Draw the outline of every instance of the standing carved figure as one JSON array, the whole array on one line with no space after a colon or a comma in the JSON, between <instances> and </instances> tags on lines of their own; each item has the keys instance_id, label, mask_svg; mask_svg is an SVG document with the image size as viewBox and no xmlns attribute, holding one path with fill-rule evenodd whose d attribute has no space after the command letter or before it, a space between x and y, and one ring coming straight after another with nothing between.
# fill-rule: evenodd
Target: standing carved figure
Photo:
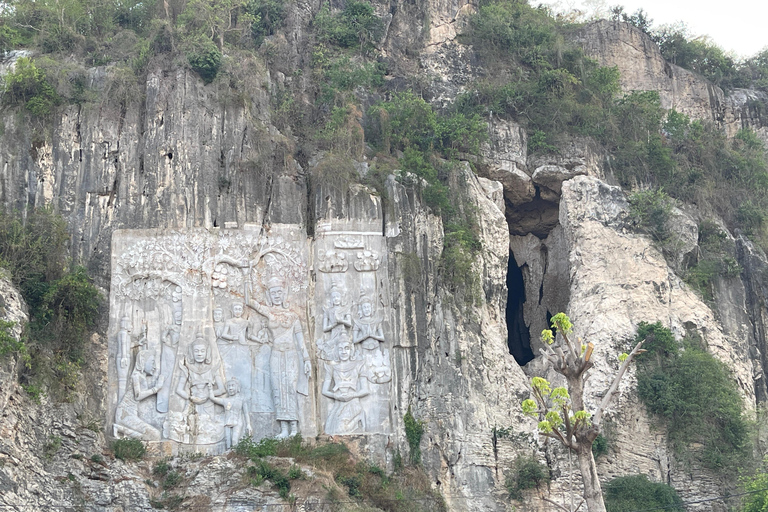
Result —
<instances>
[{"instance_id":1,"label":"standing carved figure","mask_svg":"<svg viewBox=\"0 0 768 512\"><path fill-rule=\"evenodd\" d=\"M298 434L299 409L298 404L298 394L308 395L308 378L311 373L311 365L305 344L301 323L298 316L285 306L285 290L281 279L274 277L267 282L267 306L251 300L247 304L267 319L267 328L270 333L272 348L270 358L270 375L275 413L281 429L278 437L283 438Z\"/></svg>"},{"instance_id":2,"label":"standing carved figure","mask_svg":"<svg viewBox=\"0 0 768 512\"><path fill-rule=\"evenodd\" d=\"M251 382L252 376L251 351L248 340L249 321L243 317L243 302L234 302L232 306L232 317L225 324L223 330L217 337L217 342L225 373L229 377L236 377L242 384L242 394L250 399L251 395Z\"/></svg>"},{"instance_id":3,"label":"standing carved figure","mask_svg":"<svg viewBox=\"0 0 768 512\"><path fill-rule=\"evenodd\" d=\"M122 400L126 390L128 375L130 370L131 352L132 345L130 333L130 319L127 315L120 318L120 329L117 335L117 352L116 363L118 378L118 403Z\"/></svg>"},{"instance_id":4,"label":"standing carved figure","mask_svg":"<svg viewBox=\"0 0 768 512\"><path fill-rule=\"evenodd\" d=\"M155 380L157 368L154 354L150 350L142 349L137 354L134 369L131 376L131 384L116 409L113 433L116 438L120 432L128 436L149 441L160 441L160 431L139 417L138 412L139 402L157 393L164 383L165 378L162 374Z\"/></svg>"},{"instance_id":5,"label":"standing carved figure","mask_svg":"<svg viewBox=\"0 0 768 512\"><path fill-rule=\"evenodd\" d=\"M352 327L352 320L349 307L344 304L342 293L335 287L331 289L328 305L324 307L323 324L323 331L329 334L326 342L320 348L323 359L335 359L338 341L342 333L346 333L348 328Z\"/></svg>"},{"instance_id":6,"label":"standing carved figure","mask_svg":"<svg viewBox=\"0 0 768 512\"><path fill-rule=\"evenodd\" d=\"M364 432L366 427L364 411L359 400L369 394L368 382L364 375L364 362L352 360L353 347L347 335L342 335L338 348L339 361L327 363L322 391L323 395L335 401L329 412L325 426L325 433L329 435L339 435L359 433Z\"/></svg>"},{"instance_id":7,"label":"standing carved figure","mask_svg":"<svg viewBox=\"0 0 768 512\"><path fill-rule=\"evenodd\" d=\"M227 396L219 398L214 395L212 388L209 389L209 396L210 400L224 408L225 416L225 443L226 449L230 449L239 443L244 429L248 436L252 436L252 431L249 408L247 403L240 394L241 390L240 385L237 379L233 378L226 382Z\"/></svg>"},{"instance_id":8,"label":"standing carved figure","mask_svg":"<svg viewBox=\"0 0 768 512\"><path fill-rule=\"evenodd\" d=\"M173 315L173 323L166 328L161 338L162 343L160 369L161 375L164 376L165 383L158 393L157 404L157 410L162 413L168 412L172 383L172 378L176 365L176 360L181 331L182 319L183 318L181 309L175 309Z\"/></svg>"}]
</instances>

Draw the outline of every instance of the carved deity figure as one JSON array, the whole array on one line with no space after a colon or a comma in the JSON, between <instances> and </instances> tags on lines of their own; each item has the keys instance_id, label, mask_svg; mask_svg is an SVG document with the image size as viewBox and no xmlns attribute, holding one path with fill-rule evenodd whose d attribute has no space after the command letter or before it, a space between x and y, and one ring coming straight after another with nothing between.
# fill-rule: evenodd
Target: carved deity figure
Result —
<instances>
[{"instance_id":1,"label":"carved deity figure","mask_svg":"<svg viewBox=\"0 0 768 512\"><path fill-rule=\"evenodd\" d=\"M223 343L223 341L218 340L222 339L222 335L226 326L223 320L223 311L219 306L213 310L214 331L216 336L217 343Z\"/></svg>"},{"instance_id":2,"label":"carved deity figure","mask_svg":"<svg viewBox=\"0 0 768 512\"><path fill-rule=\"evenodd\" d=\"M160 431L139 417L138 412L139 402L157 393L164 383L165 377L161 375L155 379L157 368L154 354L150 350L142 349L137 354L134 369L131 376L130 386L117 406L113 431L115 438L120 433L132 437L150 441L160 440Z\"/></svg>"},{"instance_id":3,"label":"carved deity figure","mask_svg":"<svg viewBox=\"0 0 768 512\"><path fill-rule=\"evenodd\" d=\"M352 320L350 311L348 306L344 303L342 293L338 288L334 287L331 291L329 300L326 307L324 307L323 324L323 331L329 334L326 342L320 347L323 359L334 359L338 341L341 334L347 332L347 328L352 327Z\"/></svg>"},{"instance_id":4,"label":"carved deity figure","mask_svg":"<svg viewBox=\"0 0 768 512\"><path fill-rule=\"evenodd\" d=\"M121 401L125 393L128 376L130 370L131 352L132 345L130 333L130 318L124 315L120 320L120 329L117 335L117 352L116 363L118 378L118 403Z\"/></svg>"},{"instance_id":5,"label":"carved deity figure","mask_svg":"<svg viewBox=\"0 0 768 512\"><path fill-rule=\"evenodd\" d=\"M251 397L251 382L252 376L251 351L249 347L248 336L249 322L243 315L243 302L234 302L232 306L232 317L227 320L221 333L217 335L217 342L219 351L224 367L225 374L229 377L236 377L242 384L243 396Z\"/></svg>"},{"instance_id":6,"label":"carved deity figure","mask_svg":"<svg viewBox=\"0 0 768 512\"><path fill-rule=\"evenodd\" d=\"M169 402L171 391L173 373L176 367L176 358L181 331L182 319L183 317L181 309L175 309L173 315L173 323L166 328L161 338L162 344L160 370L165 379L165 383L158 393L157 402L157 411L163 413L168 412L169 408Z\"/></svg>"},{"instance_id":7,"label":"carved deity figure","mask_svg":"<svg viewBox=\"0 0 768 512\"><path fill-rule=\"evenodd\" d=\"M277 437L283 438L298 434L299 409L298 404L298 394L308 395L308 378L311 373L311 365L304 341L303 331L299 317L287 308L285 301L285 288L280 278L271 278L267 284L267 306L253 300L247 304L267 319L267 328L270 334L271 347L270 364L270 377L275 414L281 430Z\"/></svg>"},{"instance_id":8,"label":"carved deity figure","mask_svg":"<svg viewBox=\"0 0 768 512\"><path fill-rule=\"evenodd\" d=\"M365 362L352 360L353 345L345 333L341 338L338 348L339 361L327 363L325 367L325 377L321 393L335 402L329 411L325 426L325 433L331 435L344 435L364 432L366 427L365 414L359 399L369 394L368 382L364 374Z\"/></svg>"},{"instance_id":9,"label":"carved deity figure","mask_svg":"<svg viewBox=\"0 0 768 512\"><path fill-rule=\"evenodd\" d=\"M235 377L226 382L226 396L219 398L214 395L212 388L208 391L210 400L224 408L225 418L225 441L226 449L230 449L239 443L244 429L248 436L252 436L252 429L250 419L250 414L247 401L243 399L239 382Z\"/></svg>"},{"instance_id":10,"label":"carved deity figure","mask_svg":"<svg viewBox=\"0 0 768 512\"><path fill-rule=\"evenodd\" d=\"M212 364L212 353L208 342L204 337L202 333L198 333L195 340L190 346L190 353L181 366L183 375L179 380L176 391L178 395L194 404L198 415L214 417L214 404L210 399L209 389L213 388L216 396L225 393L224 384L219 374L217 365Z\"/></svg>"},{"instance_id":11,"label":"carved deity figure","mask_svg":"<svg viewBox=\"0 0 768 512\"><path fill-rule=\"evenodd\" d=\"M220 338L231 344L236 343L236 344L245 345L247 344L247 339L246 335L248 326L248 321L243 316L243 303L239 302L232 303L232 317L225 324L224 330L221 334Z\"/></svg>"},{"instance_id":12,"label":"carved deity figure","mask_svg":"<svg viewBox=\"0 0 768 512\"><path fill-rule=\"evenodd\" d=\"M360 344L364 350L373 350L379 348L380 344L385 341L383 332L381 319L376 315L374 315L373 302L368 296L362 296L358 308L358 315L354 322L353 333L353 343Z\"/></svg>"}]
</instances>

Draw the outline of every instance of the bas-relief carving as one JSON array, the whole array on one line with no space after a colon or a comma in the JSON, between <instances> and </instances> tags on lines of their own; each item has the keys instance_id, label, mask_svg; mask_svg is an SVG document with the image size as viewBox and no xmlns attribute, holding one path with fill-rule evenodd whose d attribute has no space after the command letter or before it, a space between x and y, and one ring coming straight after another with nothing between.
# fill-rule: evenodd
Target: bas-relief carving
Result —
<instances>
[{"instance_id":1,"label":"bas-relief carving","mask_svg":"<svg viewBox=\"0 0 768 512\"><path fill-rule=\"evenodd\" d=\"M318 269L315 302L323 317L315 322L315 343L309 345L306 338L307 243L299 233L286 228L285 237L237 230L172 232L116 232L113 244L110 346L114 414L113 434L153 441L171 441L195 451L218 452L232 447L244 436L265 437L324 432L336 435L390 432L389 383L392 377L389 347L393 345L386 296L385 240L379 233L364 233L352 236L321 235L316 243ZM320 387L312 374L312 352L320 359ZM311 381L315 382L318 404L310 400Z\"/></svg>"},{"instance_id":2,"label":"bas-relief carving","mask_svg":"<svg viewBox=\"0 0 768 512\"><path fill-rule=\"evenodd\" d=\"M388 328L386 302L383 297L387 292L382 289L386 281L386 266L382 265L382 256L385 243L380 233L362 233L356 236L323 234L317 242L318 264L316 303L323 312L322 323L316 321L316 343L318 357L323 360L323 383L321 393L325 399L321 409L325 434L337 435L365 433L388 433L391 427L389 419L389 383L392 377L389 348L386 332ZM328 262L353 260L354 264L343 267Z\"/></svg>"},{"instance_id":3,"label":"bas-relief carving","mask_svg":"<svg viewBox=\"0 0 768 512\"><path fill-rule=\"evenodd\" d=\"M312 406L307 403L308 382L312 375L310 356L304 343L304 326L301 319L306 310L307 266L306 245L299 236L260 236L253 233L226 230L217 232L200 230L183 233L141 232L117 232L113 241L112 319L121 318L114 331L114 365L117 384L114 394L115 413L113 427L114 435L136 437L151 441L170 440L215 452L232 447L244 434L260 437L295 434L306 428L305 434L315 434ZM136 342L131 334L139 324L143 333Z\"/></svg>"}]
</instances>

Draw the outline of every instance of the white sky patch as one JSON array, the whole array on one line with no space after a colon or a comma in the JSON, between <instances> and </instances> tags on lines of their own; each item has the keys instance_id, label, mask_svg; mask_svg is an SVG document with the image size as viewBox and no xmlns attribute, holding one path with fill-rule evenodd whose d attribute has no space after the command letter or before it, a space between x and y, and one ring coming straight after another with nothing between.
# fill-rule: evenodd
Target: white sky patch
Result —
<instances>
[{"instance_id":1,"label":"white sky patch","mask_svg":"<svg viewBox=\"0 0 768 512\"><path fill-rule=\"evenodd\" d=\"M626 0L622 1L590 0L529 0L531 5L543 4L554 7L558 11L566 11L574 8L584 11L589 17L598 13L607 13L610 6L622 4L629 15L642 8L653 22L653 27L684 21L688 28L690 36L709 36L709 40L737 57L744 58L753 56L768 46L768 0L732 0L724 4L708 4L699 0Z\"/></svg>"}]
</instances>

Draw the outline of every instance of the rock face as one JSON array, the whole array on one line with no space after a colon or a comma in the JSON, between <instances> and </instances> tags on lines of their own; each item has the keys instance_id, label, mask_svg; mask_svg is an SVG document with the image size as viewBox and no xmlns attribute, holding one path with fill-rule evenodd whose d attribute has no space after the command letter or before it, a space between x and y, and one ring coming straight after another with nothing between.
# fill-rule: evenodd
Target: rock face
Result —
<instances>
[{"instance_id":1,"label":"rock face","mask_svg":"<svg viewBox=\"0 0 768 512\"><path fill-rule=\"evenodd\" d=\"M0 504L43 508L54 504L96 510L149 510L162 496L148 464L112 460L105 447L115 436L146 440L153 456L173 455L188 484L187 499L209 510L241 510L284 503L275 494L240 484L244 469L225 455L228 434L253 428L258 438L296 431L309 438L331 434L361 447L358 454L391 468L396 455L410 452L403 417L408 410L427 427L421 442L424 467L451 510L508 510L505 476L518 455L538 454L554 470L550 498L567 488L571 471L564 453L537 443L535 421L522 415L519 403L529 397L528 378L548 371L537 357L537 336L552 315L566 310L581 337L596 344L588 405L593 405L616 371L618 346L633 338L638 322L660 320L679 337L696 331L714 355L730 366L749 407L768 398L766 389L765 256L743 237L736 240L742 278L719 279L715 287L715 313L675 274L698 256L696 217L683 209L674 213L682 247L671 268L653 242L627 225L627 201L602 170L602 157L588 141L574 140L557 155L528 158L524 130L514 122L491 117L478 178L464 162L450 179L452 205L475 222L481 249L464 276L451 278L443 267L445 232L442 219L423 204L418 190L387 177L382 193L326 175L310 184L307 176L325 156L306 153L271 107L269 92L297 79L305 28L318 5L302 3L288 19L293 39L274 39L289 58L269 66L255 58L239 63L245 88L221 89L170 63L154 62L139 96L64 108L49 133L38 133L13 112L2 113L0 197L8 210L49 204L66 217L71 231L73 258L86 264L99 285L110 294L109 328L95 336L79 399L73 404L33 403L15 382L18 361L4 363L0 378ZM600 64L620 67L624 89L659 90L663 106L722 123L732 135L739 126L759 126L759 116L747 114L754 92L738 92L728 97L698 76L664 62L648 37L624 23L596 22L574 36ZM436 104L448 104L478 73L471 50L454 39L473 7L461 2L393 3L381 49L399 72L424 70L435 80L429 91ZM618 442L598 466L603 479L642 472L676 487L686 499L721 495L721 482L701 468L682 468L669 450L663 433L638 403L631 371L609 416L615 439L633 439L631 448ZM17 291L0 279L0 312L20 325L26 316ZM107 69L89 70L91 86L108 96L116 80ZM317 489L299 499L305 509L322 510ZM534 510L552 510L532 491L527 504ZM225 382L235 376L240 390L231 394ZM342 387L360 395L346 401ZM356 168L363 174L368 165L361 157ZM206 453L200 460L184 454Z\"/></svg>"},{"instance_id":2,"label":"rock face","mask_svg":"<svg viewBox=\"0 0 768 512\"><path fill-rule=\"evenodd\" d=\"M595 59L603 66L617 66L621 74L620 83L623 91L659 91L661 106L666 109L674 109L696 119L715 120L720 118L724 99L724 92L696 74L667 62L662 57L656 45L647 34L625 22L600 20L587 25L573 35L573 40L583 47L587 55Z\"/></svg>"}]
</instances>

